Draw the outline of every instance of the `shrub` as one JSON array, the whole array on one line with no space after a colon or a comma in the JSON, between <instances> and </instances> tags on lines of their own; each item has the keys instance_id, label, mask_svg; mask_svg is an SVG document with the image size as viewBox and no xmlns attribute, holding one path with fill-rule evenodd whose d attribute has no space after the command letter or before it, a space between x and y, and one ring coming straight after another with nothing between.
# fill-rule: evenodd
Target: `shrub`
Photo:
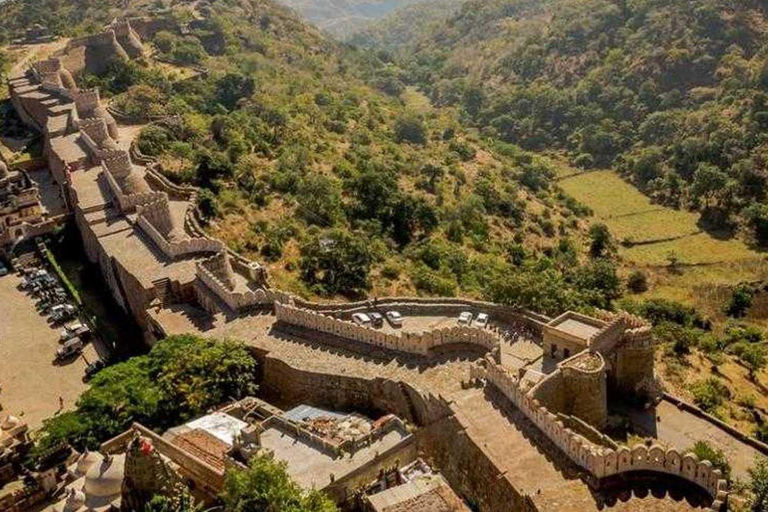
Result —
<instances>
[{"instance_id":1,"label":"shrub","mask_svg":"<svg viewBox=\"0 0 768 512\"><path fill-rule=\"evenodd\" d=\"M694 403L706 412L712 413L716 413L718 408L722 405L723 401L729 399L731 396L730 390L718 379L714 377L711 377L706 379L698 381L691 385L691 391L694 397Z\"/></svg>"},{"instance_id":2,"label":"shrub","mask_svg":"<svg viewBox=\"0 0 768 512\"><path fill-rule=\"evenodd\" d=\"M404 116L397 119L395 125L395 138L397 142L409 142L415 144L425 144L427 136L426 133L426 129L422 120L414 116Z\"/></svg>"},{"instance_id":3,"label":"shrub","mask_svg":"<svg viewBox=\"0 0 768 512\"><path fill-rule=\"evenodd\" d=\"M724 310L727 315L735 318L739 318L745 316L747 312L752 305L753 301L753 292L749 287L742 285L733 288L731 297L725 306Z\"/></svg>"},{"instance_id":4,"label":"shrub","mask_svg":"<svg viewBox=\"0 0 768 512\"><path fill-rule=\"evenodd\" d=\"M647 275L643 271L639 270L634 270L629 276L627 280L627 288L634 293L640 293L644 292L648 290L648 282Z\"/></svg>"},{"instance_id":5,"label":"shrub","mask_svg":"<svg viewBox=\"0 0 768 512\"><path fill-rule=\"evenodd\" d=\"M725 454L722 450L714 448L704 441L697 441L690 451L696 455L700 461L707 460L711 462L714 469L719 469L721 472L724 478L730 480L731 472L731 467L727 459Z\"/></svg>"}]
</instances>

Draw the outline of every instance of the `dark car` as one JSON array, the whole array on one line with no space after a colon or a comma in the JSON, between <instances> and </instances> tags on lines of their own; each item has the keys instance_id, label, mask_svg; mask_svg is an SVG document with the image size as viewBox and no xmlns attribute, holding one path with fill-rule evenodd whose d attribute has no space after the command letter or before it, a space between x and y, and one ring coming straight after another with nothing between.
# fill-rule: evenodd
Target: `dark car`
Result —
<instances>
[{"instance_id":1,"label":"dark car","mask_svg":"<svg viewBox=\"0 0 768 512\"><path fill-rule=\"evenodd\" d=\"M94 376L106 366L105 362L99 359L91 363L86 366L84 376L84 380L90 380Z\"/></svg>"},{"instance_id":2,"label":"dark car","mask_svg":"<svg viewBox=\"0 0 768 512\"><path fill-rule=\"evenodd\" d=\"M373 327L379 328L383 326L383 315L377 312L372 312L367 314L370 317Z\"/></svg>"}]
</instances>

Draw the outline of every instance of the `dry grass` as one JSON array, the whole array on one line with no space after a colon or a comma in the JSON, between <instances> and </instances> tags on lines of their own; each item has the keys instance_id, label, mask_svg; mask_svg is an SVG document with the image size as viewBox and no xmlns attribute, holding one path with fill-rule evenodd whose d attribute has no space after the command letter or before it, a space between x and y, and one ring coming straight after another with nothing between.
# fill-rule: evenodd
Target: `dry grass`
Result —
<instances>
[{"instance_id":1,"label":"dry grass","mask_svg":"<svg viewBox=\"0 0 768 512\"><path fill-rule=\"evenodd\" d=\"M615 238L620 241L645 242L661 240L658 242L624 248L619 253L628 263L641 266L666 265L669 254L673 253L681 263L694 265L746 261L756 258L757 254L738 239L718 239L700 230L698 213L676 210L651 203L649 198L609 169L582 174L561 180L560 184L566 192L593 209L596 220L606 224Z\"/></svg>"}]
</instances>

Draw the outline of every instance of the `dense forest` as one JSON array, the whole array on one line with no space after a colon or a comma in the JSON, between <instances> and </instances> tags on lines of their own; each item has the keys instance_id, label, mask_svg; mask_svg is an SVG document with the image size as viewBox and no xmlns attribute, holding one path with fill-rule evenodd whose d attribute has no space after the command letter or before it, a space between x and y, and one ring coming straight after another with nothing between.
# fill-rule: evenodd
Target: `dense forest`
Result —
<instances>
[{"instance_id":1,"label":"dense forest","mask_svg":"<svg viewBox=\"0 0 768 512\"><path fill-rule=\"evenodd\" d=\"M582 168L613 167L662 204L702 211L705 222L715 230L745 226L748 235L758 244L768 244L768 208L766 204L766 129L768 125L768 43L765 3L756 0L735 3L722 0L535 0L470 0L455 14L417 37L397 40L396 33L410 34L408 24L421 22L412 18L376 29L358 41L383 41L395 48L398 80L419 85L437 105L461 107L465 118L488 134L535 151L566 151L573 164Z\"/></svg>"}]
</instances>

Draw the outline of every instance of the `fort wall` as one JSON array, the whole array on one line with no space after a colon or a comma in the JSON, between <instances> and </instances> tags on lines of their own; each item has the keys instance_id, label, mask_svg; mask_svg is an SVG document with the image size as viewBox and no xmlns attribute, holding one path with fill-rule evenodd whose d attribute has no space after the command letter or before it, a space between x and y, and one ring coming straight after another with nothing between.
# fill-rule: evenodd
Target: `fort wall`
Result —
<instances>
[{"instance_id":1,"label":"fort wall","mask_svg":"<svg viewBox=\"0 0 768 512\"><path fill-rule=\"evenodd\" d=\"M421 333L404 332L396 334L388 333L322 314L280 303L275 303L275 313L278 321L351 340L356 342L396 351L421 355L428 355L433 350L443 346L460 343L474 345L488 351L492 350L500 344L500 337L495 331L464 326L447 327Z\"/></svg>"},{"instance_id":2,"label":"fort wall","mask_svg":"<svg viewBox=\"0 0 768 512\"><path fill-rule=\"evenodd\" d=\"M522 390L517 379L492 360L487 358L484 366L476 365L471 368L471 380L483 380L494 386L524 414L567 456L576 464L588 472L596 481L624 473L639 471L654 472L677 476L704 489L713 499L712 509L717 511L727 498L727 482L722 476L720 470L714 469L709 461L700 461L693 453L683 454L674 449L666 450L656 444L650 448L640 444L632 448L622 446L615 450L598 446L564 425L557 417L530 394Z\"/></svg>"},{"instance_id":3,"label":"fort wall","mask_svg":"<svg viewBox=\"0 0 768 512\"><path fill-rule=\"evenodd\" d=\"M405 382L398 382L378 377L369 379L332 373L319 373L297 369L281 359L267 355L261 357L263 372L262 388L269 402L293 404L305 403L336 410L352 410L368 412L375 416L390 413L418 425L428 425L450 414L448 403L441 397L420 390Z\"/></svg>"}]
</instances>

